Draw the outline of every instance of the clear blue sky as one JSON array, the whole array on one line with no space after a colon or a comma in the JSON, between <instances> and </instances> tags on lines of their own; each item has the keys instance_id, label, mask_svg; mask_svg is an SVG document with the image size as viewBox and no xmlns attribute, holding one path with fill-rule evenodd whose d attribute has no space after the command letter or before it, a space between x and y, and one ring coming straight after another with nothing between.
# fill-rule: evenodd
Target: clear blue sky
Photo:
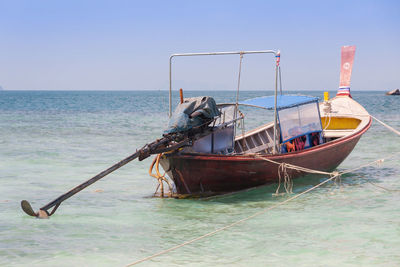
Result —
<instances>
[{"instance_id":1,"label":"clear blue sky","mask_svg":"<svg viewBox=\"0 0 400 267\"><path fill-rule=\"evenodd\" d=\"M0 1L0 85L9 90L117 90L168 89L168 62L170 54L184 52L280 49L282 54L282 73L284 90L335 90L339 83L340 46L345 45L356 45L357 49L352 78L352 90L388 90L400 87L400 1L189 1L49 1L31 0L23 1ZM239 57L221 58L217 59L181 58L175 61L175 86L187 89L235 89ZM246 56L243 63L243 90L272 89L271 76L272 56Z\"/></svg>"}]
</instances>

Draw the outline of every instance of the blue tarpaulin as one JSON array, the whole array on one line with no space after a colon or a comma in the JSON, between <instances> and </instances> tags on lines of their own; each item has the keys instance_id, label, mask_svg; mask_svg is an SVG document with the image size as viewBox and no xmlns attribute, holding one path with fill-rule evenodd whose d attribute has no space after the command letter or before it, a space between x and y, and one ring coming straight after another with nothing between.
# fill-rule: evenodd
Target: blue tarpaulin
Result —
<instances>
[{"instance_id":1,"label":"blue tarpaulin","mask_svg":"<svg viewBox=\"0 0 400 267\"><path fill-rule=\"evenodd\" d=\"M305 104L318 101L317 97L306 96L300 95L278 95L277 98L277 109L283 109ZM250 99L240 102L239 103L239 104L252 106L273 110L275 106L275 96L273 95L271 96L266 96Z\"/></svg>"}]
</instances>

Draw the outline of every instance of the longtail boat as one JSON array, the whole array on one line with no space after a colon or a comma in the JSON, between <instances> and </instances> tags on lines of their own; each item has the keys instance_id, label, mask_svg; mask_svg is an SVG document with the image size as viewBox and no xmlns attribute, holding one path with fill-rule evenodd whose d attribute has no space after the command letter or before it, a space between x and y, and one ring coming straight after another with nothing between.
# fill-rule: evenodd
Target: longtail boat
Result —
<instances>
[{"instance_id":1,"label":"longtail boat","mask_svg":"<svg viewBox=\"0 0 400 267\"><path fill-rule=\"evenodd\" d=\"M280 52L271 50L182 54L175 54L170 57L170 65L169 124L162 137L144 146L136 152L61 195L35 212L27 200L21 200L21 208L28 215L40 218L47 218L53 215L63 202L92 184L137 158L142 161L151 155L156 155L148 173L159 181L160 197L164 197L164 183L168 184L171 196L206 196L231 192L267 184L280 182L281 174L285 179L285 185L294 178L299 177L310 171L327 171L336 168L351 152L361 137L371 126L371 117L363 107L351 98L350 91L350 80L355 51L355 46L344 46L342 50L342 56L340 78L340 86L336 97L330 99L326 96L321 104L316 97L278 94L278 79L281 88L280 65ZM235 103L216 104L213 98L205 96L184 99L180 90L180 102L172 115L172 58L180 56L229 55L240 54L238 84ZM239 102L239 93L242 59L245 54L262 54L275 54L275 95L256 98ZM247 132L240 133L239 123L243 126L244 116L238 108L242 105L274 111L274 121L260 126ZM160 163L170 179L161 174L159 168ZM156 174L152 172L155 165Z\"/></svg>"},{"instance_id":2,"label":"longtail boat","mask_svg":"<svg viewBox=\"0 0 400 267\"><path fill-rule=\"evenodd\" d=\"M282 163L320 171L329 171L335 169L352 151L363 134L370 128L372 120L368 112L350 96L350 82L355 50L355 46L343 46L341 57L340 85L336 96L330 100L325 94L324 101L320 103L318 98L306 96L278 94L278 88L280 73L280 52L271 50L262 51L179 54L172 55L170 59L170 127L166 133L186 131L194 119L202 118L210 133L182 148L160 155L158 161L174 184L177 195L204 196L227 193L273 183L278 183L281 172ZM177 56L220 55L239 54L241 59L247 53L270 53L274 55L276 64L275 95L256 98L239 102L237 97L235 103L217 104L213 108L213 101L206 97L182 99L173 115L171 111L171 75L172 59ZM245 133L240 132L238 124L244 119L239 109L242 105L274 111L274 121L262 125ZM307 174L300 169L288 168L285 173L292 179ZM187 120L182 124L182 113ZM238 93L241 76L239 71Z\"/></svg>"}]
</instances>

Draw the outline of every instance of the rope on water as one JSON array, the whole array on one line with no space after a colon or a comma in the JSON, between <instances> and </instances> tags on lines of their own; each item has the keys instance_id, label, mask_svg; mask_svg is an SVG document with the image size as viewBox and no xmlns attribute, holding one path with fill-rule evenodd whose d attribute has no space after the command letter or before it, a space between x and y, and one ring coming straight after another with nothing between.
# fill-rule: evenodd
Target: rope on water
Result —
<instances>
[{"instance_id":1,"label":"rope on water","mask_svg":"<svg viewBox=\"0 0 400 267\"><path fill-rule=\"evenodd\" d=\"M392 189L387 188L376 184L376 183L371 182L365 179L363 180L370 184L374 186L389 192L400 192L400 190Z\"/></svg>"},{"instance_id":2,"label":"rope on water","mask_svg":"<svg viewBox=\"0 0 400 267\"><path fill-rule=\"evenodd\" d=\"M363 176L363 175L360 174L355 177L358 178L365 182L366 183L371 185L377 188L381 189L382 190L379 190L379 191L383 190L385 191L392 192L400 192L400 190L395 189L391 189L377 184L372 182L368 179ZM378 190L379 189L375 189L377 190L378 192Z\"/></svg>"},{"instance_id":3,"label":"rope on water","mask_svg":"<svg viewBox=\"0 0 400 267\"><path fill-rule=\"evenodd\" d=\"M371 115L370 116L385 127L398 135L400 135L400 132L395 129L392 127L383 122L377 118Z\"/></svg>"},{"instance_id":4,"label":"rope on water","mask_svg":"<svg viewBox=\"0 0 400 267\"><path fill-rule=\"evenodd\" d=\"M260 211L252 215L242 219L213 231L199 237L192 239L181 244L162 251L142 259L134 262L127 265L125 266L132 266L151 259L156 257L167 253L194 242L204 238L210 236L239 224L257 216L258 216L268 211L280 206L305 194L309 192L326 183L340 175L337 171L330 178L313 187L298 194L288 199L270 207Z\"/></svg>"},{"instance_id":5,"label":"rope on water","mask_svg":"<svg viewBox=\"0 0 400 267\"><path fill-rule=\"evenodd\" d=\"M376 164L381 164L385 159L380 159L369 163L356 168L340 172L325 172L314 170L309 169L298 166L287 164L285 165L290 165L292 167L298 167L303 170L310 170L314 173L327 174L331 177L314 186L298 194L287 199L272 206L262 210L247 217L225 226L217 229L213 231L180 244L152 255L136 261L125 266L132 266L138 264L142 262L147 261L159 256L175 250L182 247L190 244L207 237L214 235L219 232L223 231L239 224L269 211L285 204L327 183L332 180L336 179L342 175L348 173L352 172L359 169Z\"/></svg>"}]
</instances>

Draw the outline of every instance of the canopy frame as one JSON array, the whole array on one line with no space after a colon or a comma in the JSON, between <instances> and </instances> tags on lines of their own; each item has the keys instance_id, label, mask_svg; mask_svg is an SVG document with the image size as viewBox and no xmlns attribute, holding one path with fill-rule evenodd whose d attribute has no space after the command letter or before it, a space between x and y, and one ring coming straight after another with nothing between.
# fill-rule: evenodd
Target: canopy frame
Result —
<instances>
[{"instance_id":1,"label":"canopy frame","mask_svg":"<svg viewBox=\"0 0 400 267\"><path fill-rule=\"evenodd\" d=\"M235 105L238 106L239 93L240 79L241 61L244 54L273 54L275 57L275 61L276 65L275 70L275 99L274 122L274 139L273 154L276 154L277 148L276 150L277 127L277 108L276 110L278 87L278 77L280 66L279 67L280 59L280 51L270 50L260 50L258 51L246 51L224 52L211 52L197 53L193 53L171 54L169 61L169 117L173 116L172 115L172 62L173 58L177 57L196 56L204 56L227 55L240 55L240 60L239 75L237 92ZM236 114L237 117L237 111Z\"/></svg>"}]
</instances>

